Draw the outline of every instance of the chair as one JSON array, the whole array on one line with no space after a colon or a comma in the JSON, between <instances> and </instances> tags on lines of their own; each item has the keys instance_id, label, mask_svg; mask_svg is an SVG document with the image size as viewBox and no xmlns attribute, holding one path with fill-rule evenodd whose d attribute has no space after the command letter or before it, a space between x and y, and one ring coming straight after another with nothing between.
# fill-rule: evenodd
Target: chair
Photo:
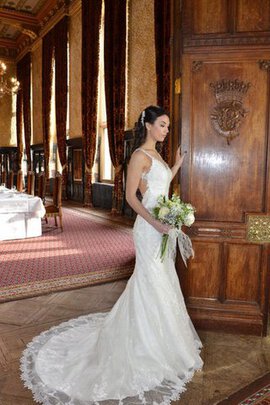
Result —
<instances>
[{"instance_id":1,"label":"chair","mask_svg":"<svg viewBox=\"0 0 270 405\"><path fill-rule=\"evenodd\" d=\"M54 217L55 221L55 226L57 227L58 226L57 221L57 217L59 217L60 225L62 231L63 231L62 218L62 176L59 174L57 174L54 180L53 193L53 204L45 206L46 211L45 218L47 224L48 222L47 218L50 217Z\"/></svg>"},{"instance_id":2,"label":"chair","mask_svg":"<svg viewBox=\"0 0 270 405\"><path fill-rule=\"evenodd\" d=\"M23 172L24 171L20 170L17 172L17 176L16 187L19 192L22 192L23 190Z\"/></svg>"},{"instance_id":3,"label":"chair","mask_svg":"<svg viewBox=\"0 0 270 405\"><path fill-rule=\"evenodd\" d=\"M32 171L28 171L27 176L27 194L32 195L34 195L35 187L35 173Z\"/></svg>"},{"instance_id":4,"label":"chair","mask_svg":"<svg viewBox=\"0 0 270 405\"><path fill-rule=\"evenodd\" d=\"M7 188L12 189L12 188L14 184L14 173L11 169L8 173L7 180Z\"/></svg>"},{"instance_id":5,"label":"chair","mask_svg":"<svg viewBox=\"0 0 270 405\"><path fill-rule=\"evenodd\" d=\"M44 172L40 172L38 176L38 185L37 196L41 198L42 202L45 203L45 187L46 185L45 174Z\"/></svg>"}]
</instances>

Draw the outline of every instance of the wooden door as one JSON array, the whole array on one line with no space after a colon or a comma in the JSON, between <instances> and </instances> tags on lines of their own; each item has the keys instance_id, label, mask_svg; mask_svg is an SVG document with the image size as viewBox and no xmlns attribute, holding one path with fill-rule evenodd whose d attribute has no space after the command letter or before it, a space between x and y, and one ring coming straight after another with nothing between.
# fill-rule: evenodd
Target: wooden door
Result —
<instances>
[{"instance_id":1,"label":"wooden door","mask_svg":"<svg viewBox=\"0 0 270 405\"><path fill-rule=\"evenodd\" d=\"M256 334L265 334L267 325L267 308L269 288L269 246L266 242L270 234L270 184L269 167L270 153L269 130L269 71L270 49L240 51L219 48L211 51L186 52L183 57L182 85L182 126L181 145L188 153L181 172L181 196L183 200L191 202L196 208L196 222L189 231L195 251L195 258L190 261L187 271L179 259L177 264L187 304L194 323L199 327L221 329Z\"/></svg>"}]
</instances>

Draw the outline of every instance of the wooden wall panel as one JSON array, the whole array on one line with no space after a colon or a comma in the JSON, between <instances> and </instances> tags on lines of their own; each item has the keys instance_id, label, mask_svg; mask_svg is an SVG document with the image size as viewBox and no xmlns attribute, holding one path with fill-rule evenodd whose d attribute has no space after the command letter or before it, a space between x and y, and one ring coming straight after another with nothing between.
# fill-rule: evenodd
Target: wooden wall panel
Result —
<instances>
[{"instance_id":1,"label":"wooden wall panel","mask_svg":"<svg viewBox=\"0 0 270 405\"><path fill-rule=\"evenodd\" d=\"M261 273L260 274L262 249L260 245L250 245L248 244L244 246L241 244L228 244L228 256L226 270L226 293L225 291L226 300L236 300L248 302L254 302L259 303L259 288L261 281L260 279Z\"/></svg>"},{"instance_id":2,"label":"wooden wall panel","mask_svg":"<svg viewBox=\"0 0 270 405\"><path fill-rule=\"evenodd\" d=\"M197 58L202 63L199 70L193 70L194 62L189 56L184 61L184 70L190 70L190 82L187 89L191 98L185 102L184 113L190 116L188 129L189 137L183 145L184 150L189 150L189 159L185 160L183 170L189 173L187 182L187 177L183 175L182 188L184 199L191 201L196 208L197 220L244 222L245 212L264 212L265 191L264 187L267 170L266 151L268 104L267 98L268 86L267 72L260 69L257 58L240 58L237 54L226 54L207 57L206 61L202 56ZM209 84L222 79L239 80L251 84L246 96L243 100L243 105L247 113L239 130L240 134L228 145L226 139L217 133L212 124L210 116L217 103ZM257 156L251 162L251 156Z\"/></svg>"},{"instance_id":3,"label":"wooden wall panel","mask_svg":"<svg viewBox=\"0 0 270 405\"><path fill-rule=\"evenodd\" d=\"M190 266L188 270L189 274L189 297L218 298L219 294L219 287L221 279L221 247L219 243L212 243L194 242L194 247L195 255L194 259L190 262Z\"/></svg>"},{"instance_id":4,"label":"wooden wall panel","mask_svg":"<svg viewBox=\"0 0 270 405\"><path fill-rule=\"evenodd\" d=\"M193 29L195 34L210 33L223 33L228 31L227 1L228 0L194 0L193 3Z\"/></svg>"},{"instance_id":5,"label":"wooden wall panel","mask_svg":"<svg viewBox=\"0 0 270 405\"><path fill-rule=\"evenodd\" d=\"M173 11L182 9L180 13L173 13L172 43L174 48L173 57L173 85L175 79L181 80L181 95L175 94L172 86L173 106L179 106L179 110L173 109L172 120L173 128L180 125L179 138L182 149L188 152L181 171L180 180L181 198L196 206L196 221L188 231L195 249L195 258L189 262L187 271L180 257L177 257L176 266L189 312L195 325L200 328L263 335L267 333L270 275L270 247L264 235L270 233L261 224L268 221L270 216L270 147L269 132L270 91L270 0L181 0L173 0ZM246 95L242 99L243 112L230 92L219 104L209 84L236 79L251 84ZM234 118L240 119L239 135L229 142L217 130L219 125L234 123ZM211 116L217 106L219 111L214 128ZM174 138L178 141L177 134L174 130Z\"/></svg>"},{"instance_id":6,"label":"wooden wall panel","mask_svg":"<svg viewBox=\"0 0 270 405\"><path fill-rule=\"evenodd\" d=\"M235 49L240 45L249 46L270 44L270 0L181 0L174 0L174 9L178 7L182 4L182 13L178 23L181 27L182 31L182 35L181 40L183 44L184 48L192 47L211 46L221 46L232 45Z\"/></svg>"},{"instance_id":7,"label":"wooden wall panel","mask_svg":"<svg viewBox=\"0 0 270 405\"><path fill-rule=\"evenodd\" d=\"M268 144L269 101L268 82L268 71L258 62L263 58L270 59L270 51L239 51L225 50L213 52L205 51L187 52L183 55L182 126L181 148L188 151L181 172L181 195L184 201L190 201L196 208L196 222L189 231L195 247L196 258L189 262L189 270L185 273L179 261L177 265L187 303L195 323L201 327L222 328L232 331L238 325L238 331L261 334L266 332L266 305L267 287L265 282L269 269L262 254L263 244L251 244L247 239L247 214L266 215L269 209ZM209 83L236 79L250 84L250 88L242 100L242 105L246 112L238 135L228 143L226 138L218 133L211 122L211 113L218 103Z\"/></svg>"},{"instance_id":8,"label":"wooden wall panel","mask_svg":"<svg viewBox=\"0 0 270 405\"><path fill-rule=\"evenodd\" d=\"M236 22L236 32L249 32L270 31L270 4L269 0L238 0L236 4L237 4Z\"/></svg>"}]
</instances>

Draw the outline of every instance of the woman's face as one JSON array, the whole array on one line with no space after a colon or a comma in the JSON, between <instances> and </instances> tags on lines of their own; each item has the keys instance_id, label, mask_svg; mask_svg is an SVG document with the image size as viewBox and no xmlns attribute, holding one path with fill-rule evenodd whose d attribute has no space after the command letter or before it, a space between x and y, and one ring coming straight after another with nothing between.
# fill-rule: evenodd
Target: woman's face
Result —
<instances>
[{"instance_id":1,"label":"woman's face","mask_svg":"<svg viewBox=\"0 0 270 405\"><path fill-rule=\"evenodd\" d=\"M162 115L155 120L153 124L148 123L146 124L148 131L149 135L156 141L159 142L163 142L165 139L169 131L169 127L170 123L169 117L166 115Z\"/></svg>"}]
</instances>

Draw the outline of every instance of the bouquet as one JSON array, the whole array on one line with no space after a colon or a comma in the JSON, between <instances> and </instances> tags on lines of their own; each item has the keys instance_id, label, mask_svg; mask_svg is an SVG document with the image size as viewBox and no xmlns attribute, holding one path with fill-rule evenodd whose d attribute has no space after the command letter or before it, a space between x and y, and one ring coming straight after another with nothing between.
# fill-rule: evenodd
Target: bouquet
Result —
<instances>
[{"instance_id":1,"label":"bouquet","mask_svg":"<svg viewBox=\"0 0 270 405\"><path fill-rule=\"evenodd\" d=\"M169 233L162 236L162 240L160 252L160 259L163 261L168 250L175 255L176 237L178 240L178 244L181 255L186 266L186 261L190 256L194 257L194 252L192 248L192 244L190 239L181 229L182 225L191 226L195 220L194 211L195 213L195 208L191 204L182 202L179 196L173 194L171 198L162 195L158 197L157 204L153 209L153 213L154 217L164 223L173 226Z\"/></svg>"}]
</instances>

